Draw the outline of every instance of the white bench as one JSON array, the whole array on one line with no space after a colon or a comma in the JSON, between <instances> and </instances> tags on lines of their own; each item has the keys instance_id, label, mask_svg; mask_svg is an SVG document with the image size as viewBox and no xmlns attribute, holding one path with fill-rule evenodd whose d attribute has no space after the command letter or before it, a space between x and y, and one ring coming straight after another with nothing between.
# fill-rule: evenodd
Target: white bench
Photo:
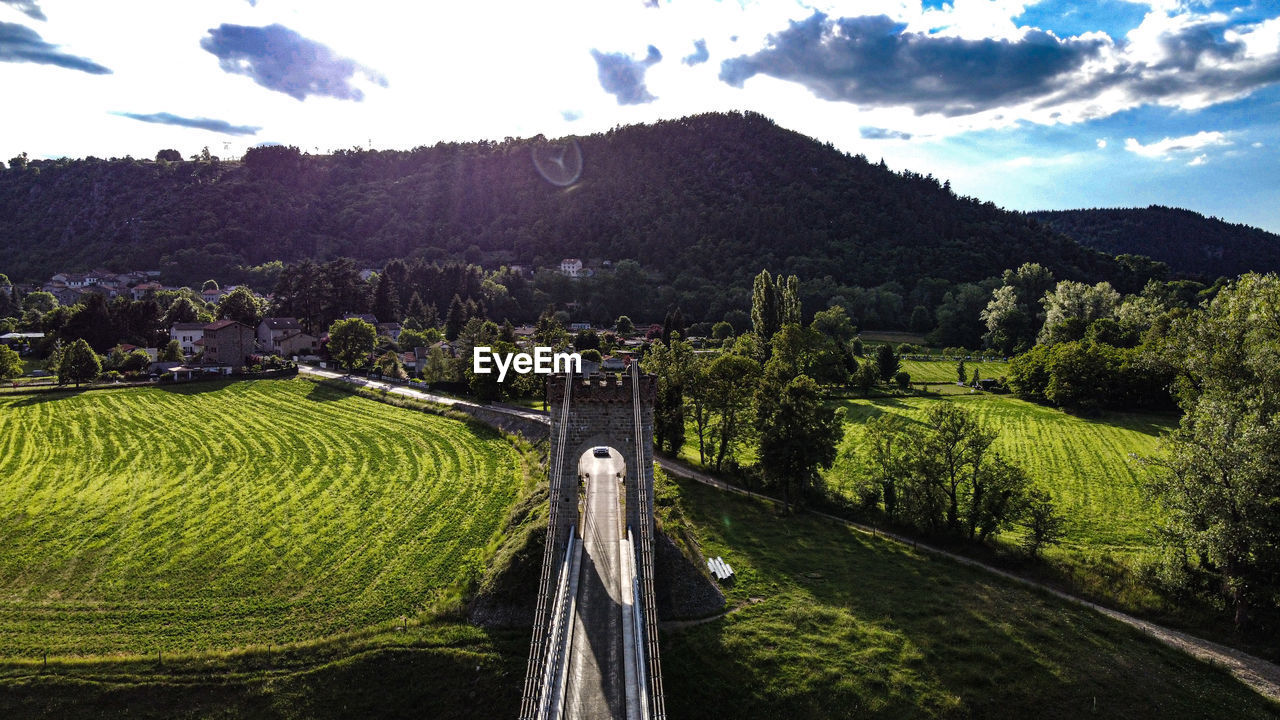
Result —
<instances>
[{"instance_id":1,"label":"white bench","mask_svg":"<svg viewBox=\"0 0 1280 720\"><path fill-rule=\"evenodd\" d=\"M717 556L716 558L708 559L707 564L710 571L716 578L722 582L730 578L734 575L734 571L721 557Z\"/></svg>"}]
</instances>

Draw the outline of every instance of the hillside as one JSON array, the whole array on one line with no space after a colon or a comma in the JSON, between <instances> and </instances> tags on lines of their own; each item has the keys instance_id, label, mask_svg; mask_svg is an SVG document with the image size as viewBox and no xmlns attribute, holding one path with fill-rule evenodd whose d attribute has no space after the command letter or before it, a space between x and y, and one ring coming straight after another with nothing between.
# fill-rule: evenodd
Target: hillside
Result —
<instances>
[{"instance_id":1,"label":"hillside","mask_svg":"<svg viewBox=\"0 0 1280 720\"><path fill-rule=\"evenodd\" d=\"M1118 209L1090 209L1033 212L1028 214L1085 245L1110 255L1140 254L1168 264L1173 272L1212 280L1220 276L1234 276L1251 271L1266 272L1280 270L1280 236L1255 227L1227 222L1188 210L1154 205L1146 208Z\"/></svg>"},{"instance_id":2,"label":"hillside","mask_svg":"<svg viewBox=\"0 0 1280 720\"><path fill-rule=\"evenodd\" d=\"M1121 270L1108 258L1017 214L971 198L958 197L933 177L897 172L779 127L758 114L707 114L578 138L584 160L580 181L565 189L543 180L532 163L531 141L448 143L406 151L343 151L327 156L300 155L285 148L253 149L243 162L187 161L167 163L133 159L33 161L27 168L0 171L0 270L17 280L38 280L59 269L162 267L171 283L222 277L234 266L347 256L372 266L394 257L457 258L488 264L552 265L567 256L612 260L632 258L678 287L682 278L746 287L762 266L816 280L829 275L838 283L871 287L892 280L907 286L923 276L974 282L1031 259L1049 266L1059 278L1116 279Z\"/></svg>"}]
</instances>

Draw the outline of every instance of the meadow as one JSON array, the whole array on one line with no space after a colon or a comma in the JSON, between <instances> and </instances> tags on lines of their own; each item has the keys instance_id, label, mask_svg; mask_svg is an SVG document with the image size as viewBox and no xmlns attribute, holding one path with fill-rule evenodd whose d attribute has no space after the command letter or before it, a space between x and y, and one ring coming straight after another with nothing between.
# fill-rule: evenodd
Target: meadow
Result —
<instances>
[{"instance_id":1,"label":"meadow","mask_svg":"<svg viewBox=\"0 0 1280 720\"><path fill-rule=\"evenodd\" d=\"M414 613L482 573L484 554L524 484L524 458L505 438L454 420L389 406L302 380L263 380L75 393L50 393L0 399L0 580L0 657L201 651L301 641L355 630Z\"/></svg>"},{"instance_id":2,"label":"meadow","mask_svg":"<svg viewBox=\"0 0 1280 720\"><path fill-rule=\"evenodd\" d=\"M901 369L909 373L912 383L952 383L957 382L956 361L924 361L903 359L901 363ZM999 378L1008 375L1008 363L1000 361L965 361L967 380L971 380L974 370L978 370L982 378Z\"/></svg>"},{"instance_id":3,"label":"meadow","mask_svg":"<svg viewBox=\"0 0 1280 720\"><path fill-rule=\"evenodd\" d=\"M1097 613L978 570L810 515L779 516L776 505L682 481L664 487L658 507L682 507L685 516L680 523L708 557L723 556L737 574L725 587L730 613L719 619L663 632L661 651L668 710L672 718L700 716L699 709L713 708L716 717L839 718L1077 718L1081 717L1242 718L1276 717L1277 707L1227 675Z\"/></svg>"},{"instance_id":4,"label":"meadow","mask_svg":"<svg viewBox=\"0 0 1280 720\"><path fill-rule=\"evenodd\" d=\"M1155 538L1155 527L1161 516L1142 490L1146 469L1130 455L1144 456L1156 453L1160 434L1177 424L1172 415L1129 413L1110 413L1099 419L1082 418L1006 395L977 393L940 396L908 396L845 400L839 404L845 409L846 428L837 463L824 475L829 487L851 497L869 471L862 447L863 425L869 418L888 412L919 421L935 402L953 402L973 412L986 425L999 433L994 448L1027 470L1033 482L1049 490L1068 522L1064 547L1130 551L1149 547Z\"/></svg>"},{"instance_id":5,"label":"meadow","mask_svg":"<svg viewBox=\"0 0 1280 720\"><path fill-rule=\"evenodd\" d=\"M683 481L671 482L658 472L657 503L664 529L690 540L709 556L721 555L736 569L736 578L724 586L729 613L700 623L671 625L660 632L668 717L887 718L1201 718L1275 718L1278 709L1227 674L1096 613L999 577L810 515L780 516L776 505ZM362 639L273 652L257 649L237 654L159 662L142 659L51 663L48 669L0 664L0 716L70 720L126 715L135 718L268 717L281 719L371 717L495 718L516 716L530 636L526 630L480 630L449 619L425 619L402 630L383 628Z\"/></svg>"}]
</instances>

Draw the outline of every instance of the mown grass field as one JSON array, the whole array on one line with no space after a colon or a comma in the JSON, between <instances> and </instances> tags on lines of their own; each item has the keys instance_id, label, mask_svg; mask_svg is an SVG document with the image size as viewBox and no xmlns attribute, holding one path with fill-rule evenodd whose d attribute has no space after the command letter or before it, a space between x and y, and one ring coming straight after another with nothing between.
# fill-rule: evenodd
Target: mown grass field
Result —
<instances>
[{"instance_id":1,"label":"mown grass field","mask_svg":"<svg viewBox=\"0 0 1280 720\"><path fill-rule=\"evenodd\" d=\"M725 592L732 612L718 620L662 633L661 653L668 714L673 718L716 717L757 718L1190 718L1274 718L1278 708L1222 671L1193 660L1101 615L969 567L862 534L847 527L808 515L779 517L773 505L682 481L658 501L661 507L680 495L688 526L707 556L723 556L738 573Z\"/></svg>"},{"instance_id":2,"label":"mown grass field","mask_svg":"<svg viewBox=\"0 0 1280 720\"><path fill-rule=\"evenodd\" d=\"M908 372L913 383L926 382L931 383L950 382L957 382L956 361L935 361L901 360L901 369ZM1008 374L1008 363L999 361L965 361L967 380L971 380L975 369L979 371L981 378L999 378Z\"/></svg>"},{"instance_id":3,"label":"mown grass field","mask_svg":"<svg viewBox=\"0 0 1280 720\"><path fill-rule=\"evenodd\" d=\"M495 433L480 433L457 421L388 406L302 380L257 381L0 398L0 572L0 657L80 654L186 652L299 641L357 629L413 613L479 571L479 559L523 486L522 460L517 450Z\"/></svg>"},{"instance_id":4,"label":"mown grass field","mask_svg":"<svg viewBox=\"0 0 1280 720\"><path fill-rule=\"evenodd\" d=\"M1142 478L1146 471L1129 454L1150 455L1156 451L1160 433L1177 424L1173 416L1131 413L1110 413L1099 420L1086 419L1004 395L977 393L940 397L914 396L848 400L841 403L846 411L846 433L840 449L840 459L825 476L830 487L851 494L859 479L869 473L863 456L862 431L864 421L881 413L891 413L919 421L931 405L938 402L954 402L974 412L982 422L999 433L995 448L1026 469L1035 482L1049 490L1069 523L1065 547L1126 551L1146 548L1153 542L1159 514L1143 491Z\"/></svg>"},{"instance_id":5,"label":"mown grass field","mask_svg":"<svg viewBox=\"0 0 1280 720\"><path fill-rule=\"evenodd\" d=\"M721 555L734 566L738 577L725 588L731 613L703 624L662 630L660 638L667 713L670 718L1045 718L1276 718L1278 709L1220 670L1191 659L1101 615L981 571L923 553L809 515L779 516L774 505L692 484L659 480L657 502L667 528L692 537L709 556ZM384 629L361 641L161 663L137 659L0 667L0 716L65 720L108 717L155 718L495 718L516 716L529 641L528 631L485 631L448 620L429 620L403 631Z\"/></svg>"}]
</instances>

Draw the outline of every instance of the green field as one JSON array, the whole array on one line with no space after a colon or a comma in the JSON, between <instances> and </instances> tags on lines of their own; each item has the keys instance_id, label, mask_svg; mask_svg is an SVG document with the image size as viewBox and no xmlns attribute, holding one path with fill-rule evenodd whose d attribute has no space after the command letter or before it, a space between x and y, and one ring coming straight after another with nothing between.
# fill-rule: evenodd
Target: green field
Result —
<instances>
[{"instance_id":1,"label":"green field","mask_svg":"<svg viewBox=\"0 0 1280 720\"><path fill-rule=\"evenodd\" d=\"M839 460L826 475L828 484L839 491L851 493L856 479L867 472L861 453L862 422L884 412L919 420L933 402L954 402L974 412L987 426L1000 432L995 447L1026 469L1035 482L1049 490L1068 521L1068 534L1064 546L1131 551L1151 545L1159 515L1142 489L1143 468L1131 459L1129 454L1149 455L1155 452L1159 434L1177 424L1172 416L1114 412L1099 420L1086 419L1004 395L979 393L937 397L899 397L844 401L847 424Z\"/></svg>"},{"instance_id":2,"label":"green field","mask_svg":"<svg viewBox=\"0 0 1280 720\"><path fill-rule=\"evenodd\" d=\"M953 383L957 381L956 361L935 361L901 360L901 369L908 372L913 383ZM1008 363L997 361L965 361L967 379L971 380L973 372L976 368L983 378L999 378L1008 374Z\"/></svg>"},{"instance_id":3,"label":"green field","mask_svg":"<svg viewBox=\"0 0 1280 720\"><path fill-rule=\"evenodd\" d=\"M0 583L0 655L11 657L69 654L184 652L300 641L356 629L413 613L475 573L481 556L523 486L523 461L517 449L495 433L479 432L458 421L389 406L302 380L205 383L159 388L44 394L0 399Z\"/></svg>"},{"instance_id":4,"label":"green field","mask_svg":"<svg viewBox=\"0 0 1280 720\"><path fill-rule=\"evenodd\" d=\"M730 611L726 617L661 631L661 659L669 718L1045 718L1275 718L1278 709L1222 671L1208 666L1101 615L974 568L943 559L809 515L779 516L774 505L685 482L670 484L659 476L657 502L665 528L732 563L738 577L725 587ZM530 638L527 631L486 631L451 620L427 620L402 632L384 630L358 641L172 661L97 659L87 662L0 664L0 717L69 720L109 717L174 720L180 718L335 718L366 717L498 718L516 716Z\"/></svg>"},{"instance_id":5,"label":"green field","mask_svg":"<svg viewBox=\"0 0 1280 720\"><path fill-rule=\"evenodd\" d=\"M672 718L704 716L751 718L1138 718L1276 718L1276 707L1229 676L1096 613L979 570L941 559L808 515L777 517L775 506L683 482L668 494L680 494L690 530L707 556L723 556L738 575L725 590L732 612L722 619L662 634L661 654L668 710Z\"/></svg>"}]
</instances>

